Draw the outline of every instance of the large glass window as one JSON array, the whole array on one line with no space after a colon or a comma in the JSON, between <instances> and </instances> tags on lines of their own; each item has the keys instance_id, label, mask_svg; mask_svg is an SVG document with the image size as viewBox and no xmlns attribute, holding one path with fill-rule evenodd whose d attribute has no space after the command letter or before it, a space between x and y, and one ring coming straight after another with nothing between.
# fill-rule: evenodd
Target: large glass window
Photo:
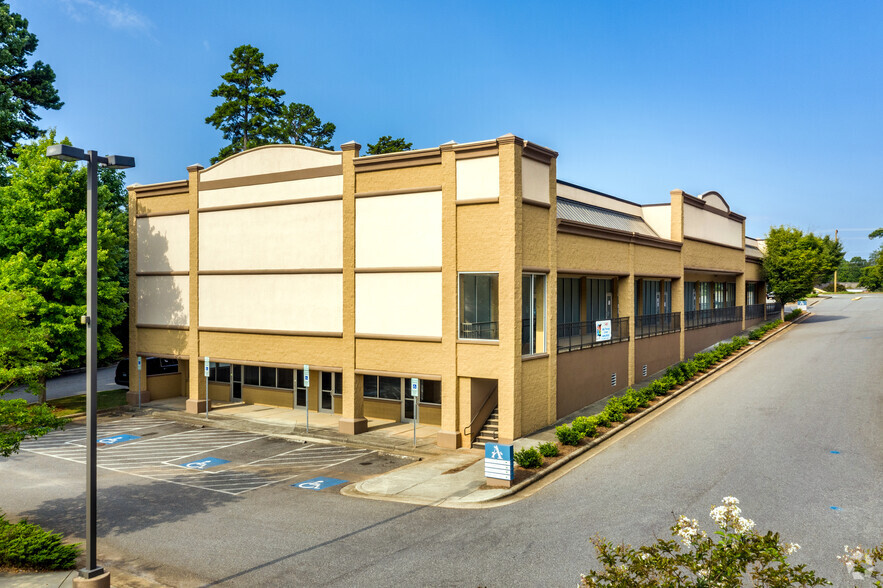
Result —
<instances>
[{"instance_id":1,"label":"large glass window","mask_svg":"<svg viewBox=\"0 0 883 588\"><path fill-rule=\"evenodd\" d=\"M260 386L260 370L258 366L253 366L248 365L244 366L243 383L245 385Z\"/></svg>"},{"instance_id":2,"label":"large glass window","mask_svg":"<svg viewBox=\"0 0 883 588\"><path fill-rule=\"evenodd\" d=\"M289 389L293 389L294 385L294 369L289 369L279 368L277 371L277 387L282 388Z\"/></svg>"},{"instance_id":3,"label":"large glass window","mask_svg":"<svg viewBox=\"0 0 883 588\"><path fill-rule=\"evenodd\" d=\"M684 287L684 310L687 312L695 311L697 309L696 294L696 282L685 282Z\"/></svg>"},{"instance_id":4,"label":"large glass window","mask_svg":"<svg viewBox=\"0 0 883 588\"><path fill-rule=\"evenodd\" d=\"M363 397L368 398L375 398L391 400L401 400L402 396L402 379L397 377L363 375Z\"/></svg>"},{"instance_id":5,"label":"large glass window","mask_svg":"<svg viewBox=\"0 0 883 588\"><path fill-rule=\"evenodd\" d=\"M420 402L423 404L441 404L441 382L432 380L421 380L419 381L420 387Z\"/></svg>"},{"instance_id":6,"label":"large glass window","mask_svg":"<svg viewBox=\"0 0 883 588\"><path fill-rule=\"evenodd\" d=\"M699 295L700 310L704 310L712 308L712 287L713 283L709 282L700 282Z\"/></svg>"},{"instance_id":7,"label":"large glass window","mask_svg":"<svg viewBox=\"0 0 883 588\"><path fill-rule=\"evenodd\" d=\"M662 293L659 280L642 280L643 284L643 303L642 307L643 311L641 314L646 315L652 315L661 313Z\"/></svg>"},{"instance_id":8,"label":"large glass window","mask_svg":"<svg viewBox=\"0 0 883 588\"><path fill-rule=\"evenodd\" d=\"M539 274L524 274L522 278L522 355L546 353L545 328L545 316L546 312L545 299L545 275Z\"/></svg>"},{"instance_id":9,"label":"large glass window","mask_svg":"<svg viewBox=\"0 0 883 588\"><path fill-rule=\"evenodd\" d=\"M663 288L663 307L662 312L667 313L671 312L672 283L672 282L667 280L662 283Z\"/></svg>"},{"instance_id":10,"label":"large glass window","mask_svg":"<svg viewBox=\"0 0 883 588\"><path fill-rule=\"evenodd\" d=\"M729 281L726 285L726 307L732 307L736 306L736 284Z\"/></svg>"},{"instance_id":11,"label":"large glass window","mask_svg":"<svg viewBox=\"0 0 883 588\"><path fill-rule=\"evenodd\" d=\"M757 304L757 282L746 282L746 305L752 305Z\"/></svg>"},{"instance_id":12,"label":"large glass window","mask_svg":"<svg viewBox=\"0 0 883 588\"><path fill-rule=\"evenodd\" d=\"M726 295L725 284L721 282L714 282L714 308L722 308L726 306Z\"/></svg>"},{"instance_id":13,"label":"large glass window","mask_svg":"<svg viewBox=\"0 0 883 588\"><path fill-rule=\"evenodd\" d=\"M563 324L576 323L580 322L580 278L558 278L558 323Z\"/></svg>"},{"instance_id":14,"label":"large glass window","mask_svg":"<svg viewBox=\"0 0 883 588\"><path fill-rule=\"evenodd\" d=\"M264 367L260 367L260 385L264 387L276 387L276 368Z\"/></svg>"},{"instance_id":15,"label":"large glass window","mask_svg":"<svg viewBox=\"0 0 883 588\"><path fill-rule=\"evenodd\" d=\"M230 381L231 364L223 363L210 362L210 366L209 381L229 383Z\"/></svg>"},{"instance_id":16,"label":"large glass window","mask_svg":"<svg viewBox=\"0 0 883 588\"><path fill-rule=\"evenodd\" d=\"M467 339L498 339L498 274L461 273L459 282L460 326L460 338Z\"/></svg>"},{"instance_id":17,"label":"large glass window","mask_svg":"<svg viewBox=\"0 0 883 588\"><path fill-rule=\"evenodd\" d=\"M613 318L613 281L610 279L586 279L587 321L591 322Z\"/></svg>"}]
</instances>

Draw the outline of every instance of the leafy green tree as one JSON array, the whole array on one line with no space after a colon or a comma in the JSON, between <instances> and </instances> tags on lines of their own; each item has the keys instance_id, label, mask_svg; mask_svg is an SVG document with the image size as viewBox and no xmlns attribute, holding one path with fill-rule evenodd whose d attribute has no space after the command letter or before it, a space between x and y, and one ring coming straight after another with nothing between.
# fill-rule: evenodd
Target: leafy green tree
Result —
<instances>
[{"instance_id":1,"label":"leafy green tree","mask_svg":"<svg viewBox=\"0 0 883 588\"><path fill-rule=\"evenodd\" d=\"M412 146L412 142L408 142L403 138L398 138L394 139L389 135L379 137L375 144L368 143L368 148L365 155L373 155L411 150Z\"/></svg>"},{"instance_id":2,"label":"leafy green tree","mask_svg":"<svg viewBox=\"0 0 883 588\"><path fill-rule=\"evenodd\" d=\"M336 129L335 125L329 122L323 123L316 114L313 108L308 105L299 103L291 103L280 107L276 122L276 137L280 143L294 144L326 149L333 149L330 145Z\"/></svg>"},{"instance_id":3,"label":"leafy green tree","mask_svg":"<svg viewBox=\"0 0 883 588\"><path fill-rule=\"evenodd\" d=\"M797 228L783 227L771 228L767 238L763 266L767 281L778 302L783 303L796 300L812 292L815 283L833 272L842 259L842 249L833 247L836 242L828 238L819 238L811 233L805 234Z\"/></svg>"},{"instance_id":4,"label":"leafy green tree","mask_svg":"<svg viewBox=\"0 0 883 588\"><path fill-rule=\"evenodd\" d=\"M55 416L48 405L42 404L29 406L25 400L21 399L13 400L0 400L0 456L7 457L19 450L20 443L27 438L38 438L50 432L64 427L66 421Z\"/></svg>"},{"instance_id":5,"label":"leafy green tree","mask_svg":"<svg viewBox=\"0 0 883 588\"><path fill-rule=\"evenodd\" d=\"M49 351L47 356L60 367L81 366L85 355L85 336L79 321L86 308L86 216L85 211L86 169L74 162L64 162L45 157L46 147L57 142L54 132L37 141L16 147L17 164L6 167L10 183L0 189L0 290L25 292L32 310L24 319L45 329ZM122 172L104 169L99 176L98 259L98 347L99 361L115 358L121 350L121 344L111 329L126 317L125 286L119 278L127 254L128 224ZM45 377L40 383L45 397Z\"/></svg>"},{"instance_id":6,"label":"leafy green tree","mask_svg":"<svg viewBox=\"0 0 883 588\"><path fill-rule=\"evenodd\" d=\"M235 153L272 142L277 133L276 122L281 106L280 99L286 92L266 86L277 72L278 64L264 64L264 53L250 45L243 45L235 48L230 56L231 71L221 75L224 82L211 92L211 97L219 97L224 100L205 121L223 132L223 138L231 143L222 148L217 157L212 157L211 162L215 163Z\"/></svg>"},{"instance_id":7,"label":"leafy green tree","mask_svg":"<svg viewBox=\"0 0 883 588\"><path fill-rule=\"evenodd\" d=\"M7 158L14 158L13 146L21 140L37 138L42 132L35 124L41 118L36 112L37 108L58 110L63 105L54 86L55 74L50 66L38 60L29 66L28 59L36 50L38 43L36 35L28 31L28 21L20 15L11 11L8 2L0 0L0 152Z\"/></svg>"},{"instance_id":8,"label":"leafy green tree","mask_svg":"<svg viewBox=\"0 0 883 588\"><path fill-rule=\"evenodd\" d=\"M861 270L869 264L863 257L855 256L848 261L843 261L838 269L838 280L841 282L858 282L861 276Z\"/></svg>"},{"instance_id":9,"label":"leafy green tree","mask_svg":"<svg viewBox=\"0 0 883 588\"><path fill-rule=\"evenodd\" d=\"M50 359L51 349L48 343L48 332L42 324L32 324L34 304L29 298L35 298L35 293L32 289L27 291L14 291L0 290L0 397L13 387L26 386L33 392L40 394L39 383L58 371L58 364Z\"/></svg>"},{"instance_id":10,"label":"leafy green tree","mask_svg":"<svg viewBox=\"0 0 883 588\"><path fill-rule=\"evenodd\" d=\"M873 251L869 258L869 264L861 270L861 276L859 280L859 284L871 290L876 291L883 290L883 246ZM870 240L883 237L883 228L872 231L869 235Z\"/></svg>"}]
</instances>

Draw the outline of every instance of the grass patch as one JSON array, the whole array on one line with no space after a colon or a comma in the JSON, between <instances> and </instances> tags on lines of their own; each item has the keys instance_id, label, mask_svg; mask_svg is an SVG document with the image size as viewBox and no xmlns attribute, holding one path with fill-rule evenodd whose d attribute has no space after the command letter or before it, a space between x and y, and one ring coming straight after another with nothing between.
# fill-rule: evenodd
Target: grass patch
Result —
<instances>
[{"instance_id":1,"label":"grass patch","mask_svg":"<svg viewBox=\"0 0 883 588\"><path fill-rule=\"evenodd\" d=\"M47 404L53 407L56 416L61 417L73 414L82 413L86 411L86 397L84 393L83 395L72 396L63 398L48 400ZM98 392L98 410L121 407L127 404L126 397L127 389L117 389L119 390L101 391Z\"/></svg>"}]
</instances>

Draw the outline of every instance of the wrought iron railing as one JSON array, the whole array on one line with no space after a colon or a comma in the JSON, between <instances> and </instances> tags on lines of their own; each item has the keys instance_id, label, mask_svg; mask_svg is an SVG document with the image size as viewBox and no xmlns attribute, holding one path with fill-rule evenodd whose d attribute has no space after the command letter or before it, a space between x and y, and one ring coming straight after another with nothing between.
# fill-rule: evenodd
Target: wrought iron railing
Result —
<instances>
[{"instance_id":1,"label":"wrought iron railing","mask_svg":"<svg viewBox=\"0 0 883 588\"><path fill-rule=\"evenodd\" d=\"M739 306L729 307L699 310L689 311L685 313L685 327L687 330L701 328L733 322L741 321L743 307Z\"/></svg>"},{"instance_id":2,"label":"wrought iron railing","mask_svg":"<svg viewBox=\"0 0 883 588\"><path fill-rule=\"evenodd\" d=\"M498 328L498 321L486 321L488 322L460 323L460 332L459 337L462 339L475 339L494 340L499 339Z\"/></svg>"},{"instance_id":3,"label":"wrought iron railing","mask_svg":"<svg viewBox=\"0 0 883 588\"><path fill-rule=\"evenodd\" d=\"M557 332L558 352L560 353L620 342L629 341L629 327L628 316L611 319L611 332L609 340L599 340L596 321L565 323L559 323Z\"/></svg>"},{"instance_id":4,"label":"wrought iron railing","mask_svg":"<svg viewBox=\"0 0 883 588\"><path fill-rule=\"evenodd\" d=\"M766 318L768 319L773 318L773 315L777 315L781 313L782 307L781 303L777 302L773 303L766 303Z\"/></svg>"},{"instance_id":5,"label":"wrought iron railing","mask_svg":"<svg viewBox=\"0 0 883 588\"><path fill-rule=\"evenodd\" d=\"M765 319L765 309L766 305L762 303L760 304L754 304L746 305L745 310L745 319L750 320Z\"/></svg>"},{"instance_id":6,"label":"wrought iron railing","mask_svg":"<svg viewBox=\"0 0 883 588\"><path fill-rule=\"evenodd\" d=\"M681 320L680 312L674 312L672 313L666 313L647 315L640 315L635 317L635 338L640 338L653 336L676 332L679 332L681 327Z\"/></svg>"}]
</instances>

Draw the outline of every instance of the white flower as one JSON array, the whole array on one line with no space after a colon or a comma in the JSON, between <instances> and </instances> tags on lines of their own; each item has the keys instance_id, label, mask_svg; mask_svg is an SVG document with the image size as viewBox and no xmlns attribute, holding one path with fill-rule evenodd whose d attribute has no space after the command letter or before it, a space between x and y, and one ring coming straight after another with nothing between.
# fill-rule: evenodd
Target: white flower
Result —
<instances>
[{"instance_id":1,"label":"white flower","mask_svg":"<svg viewBox=\"0 0 883 588\"><path fill-rule=\"evenodd\" d=\"M789 555L795 552L801 548L802 547L798 544L794 543L785 543L784 546L786 554Z\"/></svg>"},{"instance_id":2,"label":"white flower","mask_svg":"<svg viewBox=\"0 0 883 588\"><path fill-rule=\"evenodd\" d=\"M699 529L699 522L695 519L689 519L685 516L681 515L677 523L677 535L680 536L683 544L688 546L693 544L698 537L704 537L706 536L705 532Z\"/></svg>"}]
</instances>

